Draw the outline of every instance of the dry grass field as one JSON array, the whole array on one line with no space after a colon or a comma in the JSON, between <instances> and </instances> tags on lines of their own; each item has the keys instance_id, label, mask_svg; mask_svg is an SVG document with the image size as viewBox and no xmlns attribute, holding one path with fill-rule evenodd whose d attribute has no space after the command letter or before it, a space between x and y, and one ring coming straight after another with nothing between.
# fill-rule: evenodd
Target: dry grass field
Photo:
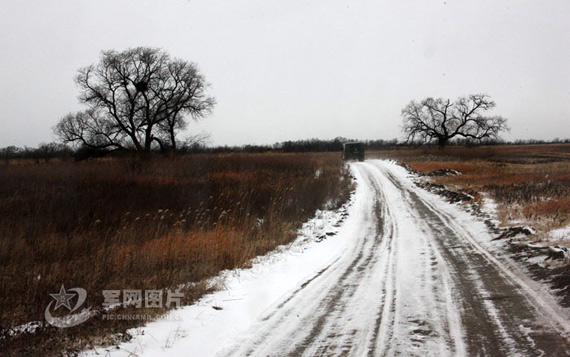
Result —
<instances>
[{"instance_id":1,"label":"dry grass field","mask_svg":"<svg viewBox=\"0 0 570 357\"><path fill-rule=\"evenodd\" d=\"M184 291L186 304L204 293L208 287L202 282L223 270L247 266L250 260L294 239L298 228L320 208L334 208L347 201L351 183L338 153L328 154L202 154L171 158L154 158L144 162L128 159L103 159L80 162L52 162L40 165L24 161L11 162L0 166L0 326L5 330L32 321L44 321L43 313L51 299L49 294L57 292L62 283L68 288L81 286L89 293L87 305L99 310L103 302L102 290L123 289L167 289L193 281ZM57 351L63 347L71 348L85 343L86 337L121 331L133 323L115 321L103 323L96 317L72 329L46 328L34 335L0 339L3 348L21 353Z\"/></svg>"}]
</instances>

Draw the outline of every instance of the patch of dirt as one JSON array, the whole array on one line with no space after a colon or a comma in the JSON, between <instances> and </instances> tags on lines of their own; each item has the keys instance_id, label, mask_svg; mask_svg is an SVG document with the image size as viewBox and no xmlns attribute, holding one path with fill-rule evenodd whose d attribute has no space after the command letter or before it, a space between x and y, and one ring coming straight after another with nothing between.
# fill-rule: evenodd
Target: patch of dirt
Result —
<instances>
[{"instance_id":1,"label":"patch of dirt","mask_svg":"<svg viewBox=\"0 0 570 357\"><path fill-rule=\"evenodd\" d=\"M448 202L454 203L471 201L475 198L467 193L450 190L445 186L422 180L414 180L414 183L418 186L428 191L442 196L447 199ZM427 174L413 170L410 166L398 161L398 165L404 168L409 172L420 177L435 177L450 176L461 175L459 171L442 168L433 171Z\"/></svg>"},{"instance_id":2,"label":"patch of dirt","mask_svg":"<svg viewBox=\"0 0 570 357\"><path fill-rule=\"evenodd\" d=\"M520 235L528 236L534 234L534 233L529 227L523 226L514 226L503 230L503 232L497 237L492 240L498 240L510 238L513 238Z\"/></svg>"},{"instance_id":3,"label":"patch of dirt","mask_svg":"<svg viewBox=\"0 0 570 357\"><path fill-rule=\"evenodd\" d=\"M445 186L438 184L434 184L429 182L421 181L416 181L415 184L419 187L424 189L430 192L443 196L447 201L453 203L473 201L474 197L468 193L449 190Z\"/></svg>"},{"instance_id":4,"label":"patch of dirt","mask_svg":"<svg viewBox=\"0 0 570 357\"><path fill-rule=\"evenodd\" d=\"M454 176L461 175L463 174L455 170L443 168L438 169L433 171L426 174L415 170L410 166L401 162L396 163L402 167L406 169L409 172L418 176L436 177L449 176Z\"/></svg>"},{"instance_id":5,"label":"patch of dirt","mask_svg":"<svg viewBox=\"0 0 570 357\"><path fill-rule=\"evenodd\" d=\"M512 258L520 263L527 268L533 279L547 283L555 296L559 297L559 303L565 307L570 307L570 253L568 248L559 246L551 247L545 247L518 241L512 239L507 242L506 247ZM539 259L544 255L544 259ZM537 263L537 259L531 258L539 258Z\"/></svg>"},{"instance_id":6,"label":"patch of dirt","mask_svg":"<svg viewBox=\"0 0 570 357\"><path fill-rule=\"evenodd\" d=\"M504 246L510 257L527 269L533 279L548 284L553 294L559 298L559 303L565 307L570 307L570 251L567 247L561 246L545 246L535 243L528 242L535 233L531 228L524 226L514 226L506 228L498 228L501 232L494 240L504 240Z\"/></svg>"},{"instance_id":7,"label":"patch of dirt","mask_svg":"<svg viewBox=\"0 0 570 357\"><path fill-rule=\"evenodd\" d=\"M441 168L441 169L436 170L429 173L425 176L434 177L449 176L453 176L462 175L461 173L455 170Z\"/></svg>"}]
</instances>

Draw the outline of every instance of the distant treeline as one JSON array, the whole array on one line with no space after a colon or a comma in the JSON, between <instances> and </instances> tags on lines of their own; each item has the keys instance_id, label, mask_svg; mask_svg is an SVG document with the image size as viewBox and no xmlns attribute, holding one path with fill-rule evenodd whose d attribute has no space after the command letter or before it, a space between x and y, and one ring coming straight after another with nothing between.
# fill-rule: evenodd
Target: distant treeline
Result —
<instances>
[{"instance_id":1,"label":"distant treeline","mask_svg":"<svg viewBox=\"0 0 570 357\"><path fill-rule=\"evenodd\" d=\"M55 158L73 158L77 151L68 146L58 143L42 143L36 148L11 146L0 148L0 159L4 160L17 159L33 159L39 162L42 161L46 163Z\"/></svg>"},{"instance_id":2,"label":"distant treeline","mask_svg":"<svg viewBox=\"0 0 570 357\"><path fill-rule=\"evenodd\" d=\"M362 142L366 150L379 150L398 147L421 146L426 146L430 144L400 142L396 139L388 140L359 140L340 137L331 140L312 139L289 141L267 145L219 146L208 146L201 144L184 145L178 148L177 154L208 153L220 153L243 152L249 153L276 152L292 153L299 152L342 152L342 144L348 142ZM31 159L37 162L48 162L53 158L80 160L90 158L100 157L108 155L121 156L129 153L117 151L109 152L83 147L74 148L58 143L41 144L36 148L11 146L0 148L0 160L8 161L14 159ZM533 139L509 141L493 140L478 142L467 140L455 140L448 145L452 146L513 145L553 144L560 143L570 143L570 139L556 139L550 141ZM160 154L158 148L155 153Z\"/></svg>"},{"instance_id":3,"label":"distant treeline","mask_svg":"<svg viewBox=\"0 0 570 357\"><path fill-rule=\"evenodd\" d=\"M311 139L292 141L287 141L270 145L255 145L233 146L222 146L212 147L200 146L187 148L189 152L216 153L231 152L283 152L287 153L304 152L338 152L342 151L343 143L350 142L363 142L367 150L374 150L398 145L397 139L389 140L358 140L339 137L331 140L324 140L315 138Z\"/></svg>"}]
</instances>

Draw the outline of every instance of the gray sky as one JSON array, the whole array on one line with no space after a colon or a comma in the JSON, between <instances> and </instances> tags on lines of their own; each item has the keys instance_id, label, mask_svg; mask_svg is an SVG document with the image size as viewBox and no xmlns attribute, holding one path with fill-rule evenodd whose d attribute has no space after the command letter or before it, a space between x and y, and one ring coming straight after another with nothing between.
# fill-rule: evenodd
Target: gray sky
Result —
<instances>
[{"instance_id":1,"label":"gray sky","mask_svg":"<svg viewBox=\"0 0 570 357\"><path fill-rule=\"evenodd\" d=\"M211 85L211 93L218 102L213 115L189 127L194 131L208 131L215 145L265 144L280 141L317 137L327 139L339 136L367 139L400 139L401 109L411 100L429 96L454 98L464 94L486 92L498 103L494 113L508 117L512 130L507 139L536 139L570 138L570 0L530 1L519 0L505 1L440 1L242 0L100 0L96 1L0 0L0 147L11 145L32 146L55 139L51 129L61 117L70 112L84 109L77 101L78 91L73 80L78 68L98 62L101 50L146 46L160 47L176 57L196 62Z\"/></svg>"}]
</instances>

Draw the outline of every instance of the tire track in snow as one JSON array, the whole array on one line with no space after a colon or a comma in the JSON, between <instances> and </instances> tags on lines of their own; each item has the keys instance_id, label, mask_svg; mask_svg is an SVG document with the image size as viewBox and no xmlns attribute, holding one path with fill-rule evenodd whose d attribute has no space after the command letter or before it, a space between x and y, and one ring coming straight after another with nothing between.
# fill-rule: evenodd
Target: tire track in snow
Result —
<instances>
[{"instance_id":1,"label":"tire track in snow","mask_svg":"<svg viewBox=\"0 0 570 357\"><path fill-rule=\"evenodd\" d=\"M405 186L383 163L379 162L375 166L401 191L408 192L407 197L409 204L415 206L420 214L421 221L435 234L435 242L442 255L452 268L455 285L459 289L462 308L462 321L466 335L469 355L517 355L522 356L549 355L570 355L569 341L546 320L542 311L525 292L520 283L507 275L498 262L482 252L480 247L472 244L474 240L467 227L463 227L450 215L444 212L431 201L422 197L418 189L410 185Z\"/></svg>"},{"instance_id":2,"label":"tire track in snow","mask_svg":"<svg viewBox=\"0 0 570 357\"><path fill-rule=\"evenodd\" d=\"M377 280L378 274L373 270L378 268L377 259L384 257L378 252L387 251L382 232L383 227L377 223L385 221L377 217L381 213L380 196L377 190L367 196L371 199L363 204L361 213L365 219L353 238L355 242L354 247L339 259L308 280L304 287L298 289L276 306L275 310L264 316L259 326L254 328L255 338L247 338L227 355L271 355L280 350L280 355L319 355L352 353L354 349L363 347L361 343L354 342L366 338L365 330L353 328L346 325L347 314L350 316L352 308L361 304L353 301L355 294L362 295L371 284L362 284L363 281ZM275 331L287 329L293 317L298 317L298 324L294 323L290 335L286 336L284 344L283 337L271 338ZM377 321L370 319L370 325L374 325ZM382 284L376 283L379 293ZM354 319L360 320L362 316L355 316Z\"/></svg>"},{"instance_id":3,"label":"tire track in snow","mask_svg":"<svg viewBox=\"0 0 570 357\"><path fill-rule=\"evenodd\" d=\"M449 288L450 280L443 261L437 254L425 232L414 229L415 223L412 219L415 212L405 201L406 192L388 187L393 185L383 177L372 164L361 164L368 175L378 181L386 193L388 211L394 212L387 215L394 228L395 234L394 241L398 242L402 247L396 251L394 267L395 273L394 288L395 294L393 320L387 319L382 322L384 329L379 334L376 349L379 355L390 355L401 354L422 356L427 355L465 355L459 322L460 318L457 311ZM394 341L385 339L386 334L395 335ZM414 285L413 290L408 287Z\"/></svg>"},{"instance_id":4,"label":"tire track in snow","mask_svg":"<svg viewBox=\"0 0 570 357\"><path fill-rule=\"evenodd\" d=\"M454 310L450 310L446 306L453 303L446 285L438 273L437 262L441 263L428 239L418 231L414 231L420 239L409 236L409 230L401 232L402 225L410 224L411 215L405 223L390 209L396 199L404 203L399 197L387 197L386 184L378 175L378 170L367 163L352 166L362 185L370 191L366 202L361 202L360 227L352 236L354 247L339 259L321 271L271 309L252 330L251 334L238 343L227 355L294 355L392 355L404 353L408 355L463 355L461 335L453 325L453 321L458 319ZM400 247L400 242L407 246ZM412 277L413 281L405 280Z\"/></svg>"}]
</instances>

